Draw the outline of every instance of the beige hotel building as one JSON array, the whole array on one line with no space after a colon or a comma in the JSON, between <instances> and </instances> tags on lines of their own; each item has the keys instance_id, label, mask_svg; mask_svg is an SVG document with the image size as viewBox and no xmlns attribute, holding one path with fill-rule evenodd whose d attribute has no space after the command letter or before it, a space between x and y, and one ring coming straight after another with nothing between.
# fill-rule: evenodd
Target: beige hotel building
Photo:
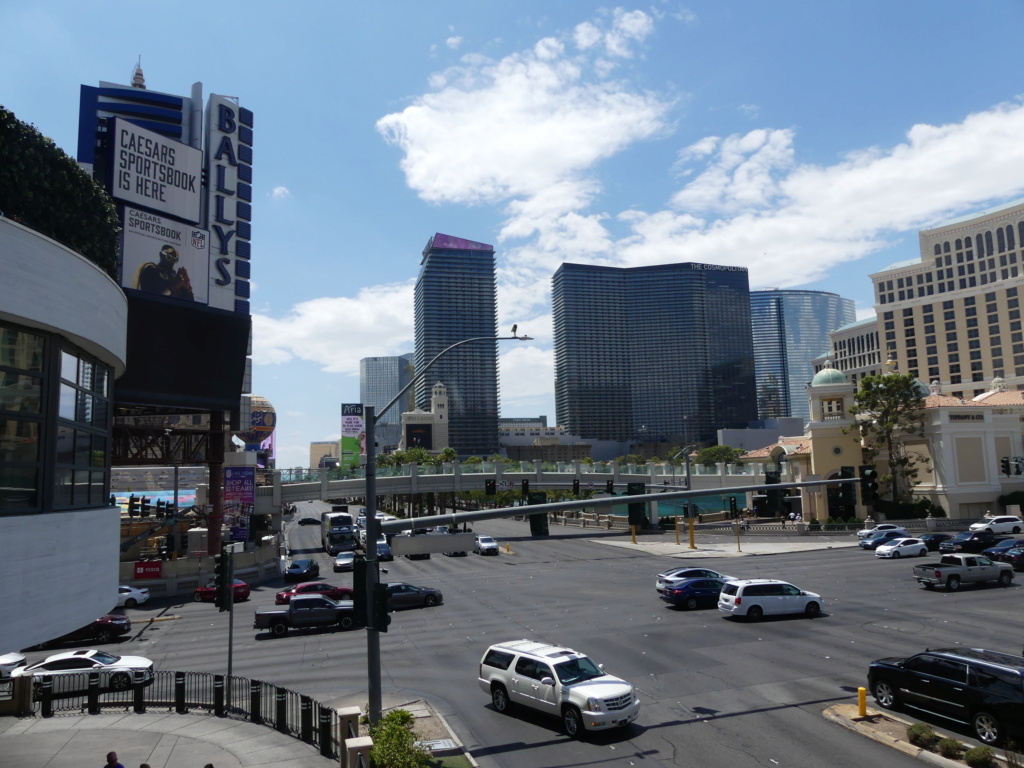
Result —
<instances>
[{"instance_id":1,"label":"beige hotel building","mask_svg":"<svg viewBox=\"0 0 1024 768\"><path fill-rule=\"evenodd\" d=\"M992 378L1001 377L1009 388L1024 388L1024 332L1021 320L1020 300L1024 282L1024 200L957 219L919 233L921 259L900 263L870 276L875 289L878 341L883 362L891 359L897 369L930 384L937 381L940 393L967 400L989 390Z\"/></svg>"}]
</instances>

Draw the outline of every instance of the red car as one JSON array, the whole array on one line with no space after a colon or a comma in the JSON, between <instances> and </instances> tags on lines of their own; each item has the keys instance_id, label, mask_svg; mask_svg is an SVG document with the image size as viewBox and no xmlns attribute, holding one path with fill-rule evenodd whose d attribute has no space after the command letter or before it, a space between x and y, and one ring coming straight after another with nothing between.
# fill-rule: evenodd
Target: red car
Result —
<instances>
[{"instance_id":1,"label":"red car","mask_svg":"<svg viewBox=\"0 0 1024 768\"><path fill-rule=\"evenodd\" d=\"M216 587L215 582L211 582L205 586L197 588L194 593L193 599L197 602L214 602L216 591ZM250 595L250 588L248 584L241 580L235 579L233 583L233 602L239 602L249 599Z\"/></svg>"},{"instance_id":2,"label":"red car","mask_svg":"<svg viewBox=\"0 0 1024 768\"><path fill-rule=\"evenodd\" d=\"M305 595L309 594L322 595L335 600L352 600L353 589L349 587L334 586L323 582L306 582L291 587L276 594L275 603L279 605L288 604L293 596L301 594Z\"/></svg>"}]
</instances>

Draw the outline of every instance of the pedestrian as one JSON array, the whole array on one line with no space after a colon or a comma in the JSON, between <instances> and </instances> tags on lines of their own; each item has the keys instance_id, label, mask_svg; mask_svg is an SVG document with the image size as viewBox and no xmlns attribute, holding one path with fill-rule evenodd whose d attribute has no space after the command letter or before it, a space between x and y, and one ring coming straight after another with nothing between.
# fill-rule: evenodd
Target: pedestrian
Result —
<instances>
[{"instance_id":1,"label":"pedestrian","mask_svg":"<svg viewBox=\"0 0 1024 768\"><path fill-rule=\"evenodd\" d=\"M795 523L796 521L796 515L794 512L790 512L788 516L790 521Z\"/></svg>"},{"instance_id":2,"label":"pedestrian","mask_svg":"<svg viewBox=\"0 0 1024 768\"><path fill-rule=\"evenodd\" d=\"M149 763L142 763L141 765L140 763L140 768L151 768Z\"/></svg>"},{"instance_id":3,"label":"pedestrian","mask_svg":"<svg viewBox=\"0 0 1024 768\"><path fill-rule=\"evenodd\" d=\"M105 768L125 768L118 760L117 755L115 751L111 751L107 753L106 760Z\"/></svg>"}]
</instances>

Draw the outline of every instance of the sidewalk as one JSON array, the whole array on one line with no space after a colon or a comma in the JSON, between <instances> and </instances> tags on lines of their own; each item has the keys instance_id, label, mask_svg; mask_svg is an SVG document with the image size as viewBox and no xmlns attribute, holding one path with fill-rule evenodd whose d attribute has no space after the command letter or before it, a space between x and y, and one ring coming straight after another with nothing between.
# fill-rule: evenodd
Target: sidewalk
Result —
<instances>
[{"instance_id":1,"label":"sidewalk","mask_svg":"<svg viewBox=\"0 0 1024 768\"><path fill-rule=\"evenodd\" d=\"M859 542L852 536L808 536L797 542L772 540L777 536L743 534L738 544L734 537L730 540L718 535L713 542L706 534L697 537L694 549L690 549L688 537L681 533L678 545L673 534L668 534L655 539L638 536L636 545L627 539L596 538L591 540L595 544L624 548L653 555L684 558L736 557L779 554L797 552L857 547Z\"/></svg>"}]
</instances>

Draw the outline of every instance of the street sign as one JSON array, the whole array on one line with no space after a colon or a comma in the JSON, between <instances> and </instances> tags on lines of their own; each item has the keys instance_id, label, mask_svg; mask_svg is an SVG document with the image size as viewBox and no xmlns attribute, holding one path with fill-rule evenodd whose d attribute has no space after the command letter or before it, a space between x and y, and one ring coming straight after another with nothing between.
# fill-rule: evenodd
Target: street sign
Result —
<instances>
[{"instance_id":1,"label":"street sign","mask_svg":"<svg viewBox=\"0 0 1024 768\"><path fill-rule=\"evenodd\" d=\"M392 537L391 544L392 553L397 556L416 554L471 551L475 543L475 534L470 533L450 534L400 535Z\"/></svg>"}]
</instances>

